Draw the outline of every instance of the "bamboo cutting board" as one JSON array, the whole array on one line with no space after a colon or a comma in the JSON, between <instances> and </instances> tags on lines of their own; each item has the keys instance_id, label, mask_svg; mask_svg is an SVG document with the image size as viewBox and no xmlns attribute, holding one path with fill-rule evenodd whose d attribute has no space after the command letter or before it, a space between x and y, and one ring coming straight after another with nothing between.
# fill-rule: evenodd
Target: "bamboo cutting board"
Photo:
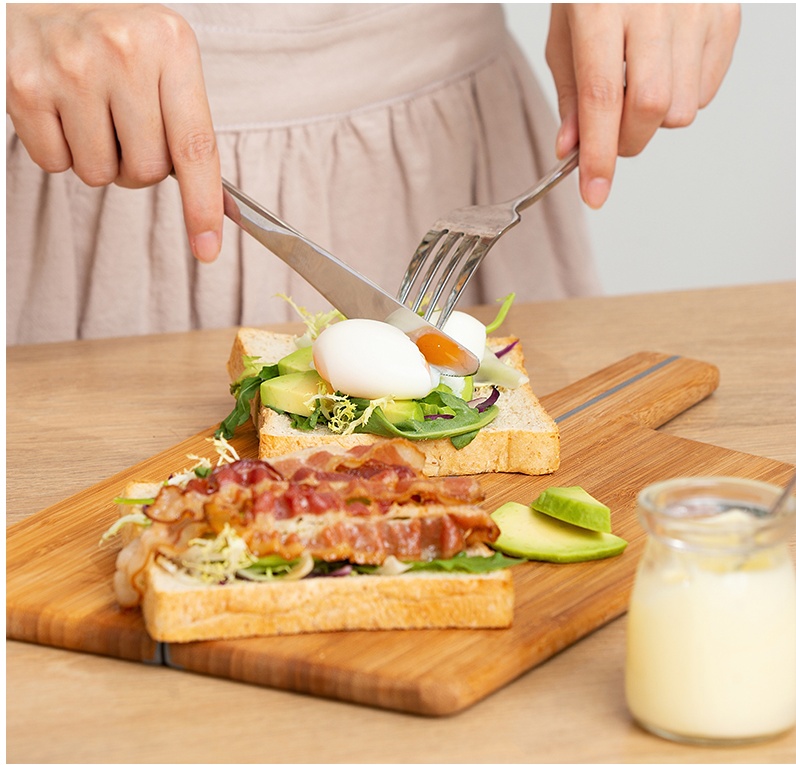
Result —
<instances>
[{"instance_id":1,"label":"bamboo cutting board","mask_svg":"<svg viewBox=\"0 0 796 765\"><path fill-rule=\"evenodd\" d=\"M426 715L445 715L464 709L625 611L635 570L643 545L643 534L635 519L635 494L650 482L681 475L731 474L783 484L792 468L784 463L657 433L654 429L709 395L718 385L718 370L707 363L655 353L639 353L542 399L545 406L559 424L561 435L561 467L554 475L538 477L503 474L483 476L489 510L509 500L530 503L546 486L580 485L613 509L614 532L628 540L628 549L618 558L575 564L528 563L513 569L516 593L515 622L508 630L453 630L335 633L168 645L155 643L146 634L139 611L121 611L113 601L112 578L118 542L99 548L98 539L118 515L112 501L130 480L161 480L171 472L189 466L188 453L212 456L211 428L10 528L7 537L7 634L9 638L179 668L242 681ZM241 456L257 455L254 431L247 427L233 441Z\"/></svg>"}]
</instances>

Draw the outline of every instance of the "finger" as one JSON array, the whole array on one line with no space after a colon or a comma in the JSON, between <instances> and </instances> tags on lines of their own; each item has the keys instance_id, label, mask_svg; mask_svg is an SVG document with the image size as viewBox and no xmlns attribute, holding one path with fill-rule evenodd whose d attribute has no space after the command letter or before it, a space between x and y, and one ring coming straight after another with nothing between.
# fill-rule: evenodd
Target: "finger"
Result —
<instances>
[{"instance_id":1,"label":"finger","mask_svg":"<svg viewBox=\"0 0 796 765\"><path fill-rule=\"evenodd\" d=\"M677 25L672 43L673 57L673 84L671 104L662 125L667 128L675 128L689 126L696 117L699 106L702 70L703 66L704 36L696 33L696 27Z\"/></svg>"},{"instance_id":2,"label":"finger","mask_svg":"<svg viewBox=\"0 0 796 765\"><path fill-rule=\"evenodd\" d=\"M624 96L624 28L615 17L617 9L609 4L598 9L588 25L571 24L574 64L578 94L578 125L580 145L580 185L582 198L592 208L600 208L609 194L615 168Z\"/></svg>"},{"instance_id":3,"label":"finger","mask_svg":"<svg viewBox=\"0 0 796 765\"><path fill-rule=\"evenodd\" d=\"M49 173L57 173L67 171L72 165L72 157L69 146L64 135L60 119L57 112L40 111L30 114L14 112L8 109L17 135L26 149L33 162Z\"/></svg>"},{"instance_id":4,"label":"finger","mask_svg":"<svg viewBox=\"0 0 796 765\"><path fill-rule=\"evenodd\" d=\"M120 147L119 173L115 181L117 185L129 188L139 188L155 184L167 177L171 170L171 163L163 120L160 110L159 93L155 90L147 89L140 93L132 93L128 91L117 93L110 105Z\"/></svg>"},{"instance_id":5,"label":"finger","mask_svg":"<svg viewBox=\"0 0 796 765\"><path fill-rule=\"evenodd\" d=\"M553 4L545 53L547 62L553 77L558 97L558 106L561 123L556 138L556 155L561 159L578 144L577 93L577 89L572 54L570 32L566 14L560 4Z\"/></svg>"},{"instance_id":6,"label":"finger","mask_svg":"<svg viewBox=\"0 0 796 765\"><path fill-rule=\"evenodd\" d=\"M626 89L619 132L618 153L622 156L634 156L642 151L669 113L672 100L673 63L672 58L672 29L663 13L644 16L642 24L628 28L626 44Z\"/></svg>"},{"instance_id":7,"label":"finger","mask_svg":"<svg viewBox=\"0 0 796 765\"><path fill-rule=\"evenodd\" d=\"M114 127L107 101L100 97L91 97L88 101L76 100L72 97L58 105L64 134L72 155L72 166L74 171L87 185L97 187L111 184L118 175L118 149Z\"/></svg>"},{"instance_id":8,"label":"finger","mask_svg":"<svg viewBox=\"0 0 796 765\"><path fill-rule=\"evenodd\" d=\"M741 15L740 6L733 4L714 6L713 11L720 14L720 20L711 28L710 33L705 45L700 83L699 108L707 106L714 97L730 66L734 48L740 31Z\"/></svg>"},{"instance_id":9,"label":"finger","mask_svg":"<svg viewBox=\"0 0 796 765\"><path fill-rule=\"evenodd\" d=\"M167 142L182 196L184 216L189 239L194 254L199 260L213 261L220 251L223 217L223 202L220 165L210 111L205 91L198 51L190 48L180 61L166 70L161 80L160 99Z\"/></svg>"},{"instance_id":10,"label":"finger","mask_svg":"<svg viewBox=\"0 0 796 765\"><path fill-rule=\"evenodd\" d=\"M28 57L9 53L7 57L6 86L6 108L16 133L33 161L48 173L63 172L71 167L72 159L56 107L47 95L47 88L36 68L30 65Z\"/></svg>"}]
</instances>

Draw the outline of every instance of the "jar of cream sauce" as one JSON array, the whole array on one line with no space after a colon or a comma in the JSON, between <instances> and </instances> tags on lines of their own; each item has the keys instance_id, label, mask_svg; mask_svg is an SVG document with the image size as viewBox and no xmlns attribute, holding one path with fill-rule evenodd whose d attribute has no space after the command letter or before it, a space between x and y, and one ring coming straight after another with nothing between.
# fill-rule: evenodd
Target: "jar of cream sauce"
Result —
<instances>
[{"instance_id":1,"label":"jar of cream sauce","mask_svg":"<svg viewBox=\"0 0 796 765\"><path fill-rule=\"evenodd\" d=\"M736 478L684 478L661 482L645 488L638 496L639 519L649 535L644 555L637 571L628 616L626 698L631 713L639 724L659 736L691 743L749 743L782 733L796 724L796 574L788 544L796 518L796 498L790 497L786 507L774 517L768 511L782 490L773 485Z\"/></svg>"}]
</instances>

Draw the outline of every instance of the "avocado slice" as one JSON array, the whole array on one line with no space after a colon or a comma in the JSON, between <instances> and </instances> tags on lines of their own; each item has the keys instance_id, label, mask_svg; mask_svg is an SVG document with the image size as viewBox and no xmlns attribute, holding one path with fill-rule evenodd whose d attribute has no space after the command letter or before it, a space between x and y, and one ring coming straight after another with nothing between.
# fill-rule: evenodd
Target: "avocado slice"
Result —
<instances>
[{"instance_id":1,"label":"avocado slice","mask_svg":"<svg viewBox=\"0 0 796 765\"><path fill-rule=\"evenodd\" d=\"M492 516L501 533L492 547L506 554L536 560L562 563L592 560L621 554L627 545L626 541L612 534L581 528L536 511L530 507L516 502L508 502L493 512Z\"/></svg>"},{"instance_id":2,"label":"avocado slice","mask_svg":"<svg viewBox=\"0 0 796 765\"><path fill-rule=\"evenodd\" d=\"M297 372L304 372L312 369L312 346L308 345L300 348L287 355L277 362L279 375L285 375Z\"/></svg>"},{"instance_id":3,"label":"avocado slice","mask_svg":"<svg viewBox=\"0 0 796 765\"><path fill-rule=\"evenodd\" d=\"M308 370L282 375L263 381L260 386L261 404L277 410L307 416L312 415L317 402L308 402L312 397L326 391L326 386L320 375L314 370Z\"/></svg>"},{"instance_id":4,"label":"avocado slice","mask_svg":"<svg viewBox=\"0 0 796 765\"><path fill-rule=\"evenodd\" d=\"M411 400L391 400L380 406L384 416L390 423L395 424L405 422L409 420L424 421L424 413L422 407L417 401Z\"/></svg>"},{"instance_id":5,"label":"avocado slice","mask_svg":"<svg viewBox=\"0 0 796 765\"><path fill-rule=\"evenodd\" d=\"M594 498L579 485L569 487L552 487L545 490L540 495L531 505L533 509L550 516L586 529L603 532L611 532L611 512L608 507Z\"/></svg>"}]
</instances>

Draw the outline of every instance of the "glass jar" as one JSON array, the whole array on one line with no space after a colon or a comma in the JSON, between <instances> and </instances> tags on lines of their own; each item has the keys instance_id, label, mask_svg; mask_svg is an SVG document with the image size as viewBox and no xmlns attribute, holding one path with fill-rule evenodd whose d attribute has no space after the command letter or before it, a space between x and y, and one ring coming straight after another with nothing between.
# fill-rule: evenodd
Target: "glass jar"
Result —
<instances>
[{"instance_id":1,"label":"glass jar","mask_svg":"<svg viewBox=\"0 0 796 765\"><path fill-rule=\"evenodd\" d=\"M692 743L748 743L780 734L796 724L796 574L787 542L796 521L796 498L792 497L775 517L768 512L783 489L764 483L733 477L673 479L654 484L639 492L638 515L649 537L638 568L629 607L625 685L628 707L639 725L662 737Z\"/></svg>"}]
</instances>

